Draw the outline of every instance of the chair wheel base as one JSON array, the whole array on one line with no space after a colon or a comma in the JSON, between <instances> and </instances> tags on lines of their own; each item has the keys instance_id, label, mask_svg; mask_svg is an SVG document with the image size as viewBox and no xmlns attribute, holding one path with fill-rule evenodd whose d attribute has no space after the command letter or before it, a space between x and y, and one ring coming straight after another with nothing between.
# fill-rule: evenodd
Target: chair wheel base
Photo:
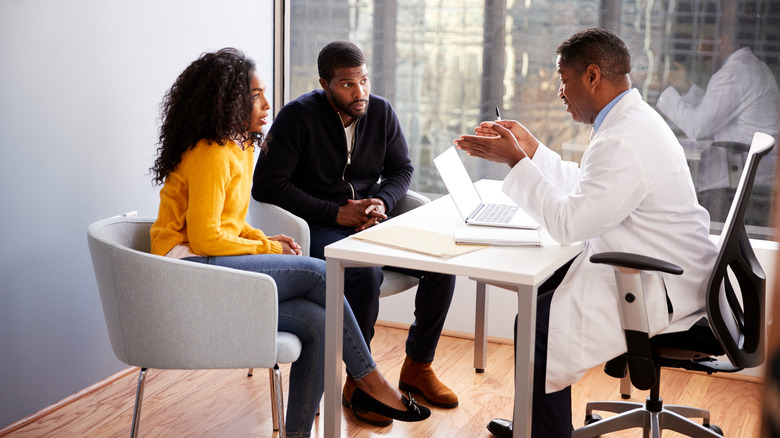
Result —
<instances>
[{"instance_id":1,"label":"chair wheel base","mask_svg":"<svg viewBox=\"0 0 780 438\"><path fill-rule=\"evenodd\" d=\"M602 420L601 416L597 414L590 414L585 416L584 426L585 425L589 425Z\"/></svg>"},{"instance_id":2,"label":"chair wheel base","mask_svg":"<svg viewBox=\"0 0 780 438\"><path fill-rule=\"evenodd\" d=\"M712 424L708 424L703 426L708 429L722 436L724 436L724 434L722 430L719 426Z\"/></svg>"}]
</instances>

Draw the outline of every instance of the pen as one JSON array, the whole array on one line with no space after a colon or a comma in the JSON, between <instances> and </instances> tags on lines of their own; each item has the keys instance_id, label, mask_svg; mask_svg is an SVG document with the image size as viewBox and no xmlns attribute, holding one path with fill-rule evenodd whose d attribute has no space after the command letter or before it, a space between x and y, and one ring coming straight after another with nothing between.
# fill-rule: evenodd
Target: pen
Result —
<instances>
[{"instance_id":1,"label":"pen","mask_svg":"<svg viewBox=\"0 0 780 438\"><path fill-rule=\"evenodd\" d=\"M502 121L500 113L499 108L497 105L495 109L496 113L496 121Z\"/></svg>"}]
</instances>

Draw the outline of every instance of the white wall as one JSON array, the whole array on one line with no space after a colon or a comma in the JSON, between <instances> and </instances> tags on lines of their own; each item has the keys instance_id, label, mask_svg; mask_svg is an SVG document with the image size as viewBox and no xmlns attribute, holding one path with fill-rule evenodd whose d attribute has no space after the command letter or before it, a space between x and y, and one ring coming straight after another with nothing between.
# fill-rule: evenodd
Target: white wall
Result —
<instances>
[{"instance_id":1,"label":"white wall","mask_svg":"<svg viewBox=\"0 0 780 438\"><path fill-rule=\"evenodd\" d=\"M223 0L218 2L183 0L0 0L0 206L0 388L0 428L23 418L124 368L114 357L109 344L86 243L86 228L91 221L133 210L144 216L156 216L159 189L151 186L148 170L155 156L160 100L180 71L203 52L234 45L256 60L259 72L271 88L273 49L273 0Z\"/></svg>"}]
</instances>

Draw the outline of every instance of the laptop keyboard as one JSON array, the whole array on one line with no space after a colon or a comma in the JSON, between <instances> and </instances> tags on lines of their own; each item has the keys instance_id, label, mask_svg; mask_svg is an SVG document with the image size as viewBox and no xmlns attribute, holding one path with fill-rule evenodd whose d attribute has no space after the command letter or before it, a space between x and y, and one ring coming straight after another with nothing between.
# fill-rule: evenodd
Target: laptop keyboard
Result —
<instances>
[{"instance_id":1,"label":"laptop keyboard","mask_svg":"<svg viewBox=\"0 0 780 438\"><path fill-rule=\"evenodd\" d=\"M472 218L476 221L501 224L502 223L508 223L512 218L518 208L517 206L506 204L487 204Z\"/></svg>"}]
</instances>

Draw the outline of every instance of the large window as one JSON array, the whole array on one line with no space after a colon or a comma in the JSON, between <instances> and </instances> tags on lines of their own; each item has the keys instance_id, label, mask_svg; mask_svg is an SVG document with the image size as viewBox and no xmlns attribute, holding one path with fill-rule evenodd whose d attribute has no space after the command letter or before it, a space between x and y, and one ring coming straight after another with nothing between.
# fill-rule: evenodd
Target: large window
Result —
<instances>
[{"instance_id":1,"label":"large window","mask_svg":"<svg viewBox=\"0 0 780 438\"><path fill-rule=\"evenodd\" d=\"M574 123L557 98L556 49L559 42L580 29L599 26L614 29L627 41L632 53L633 84L654 107L663 89L676 84L681 94L687 90L681 78L706 89L710 77L721 67L717 54L725 51L720 38L727 33L736 36L736 47L747 47L768 66L774 76L780 75L780 0L736 1L678 0L289 0L289 94L292 98L319 87L316 65L317 52L328 42L339 39L350 40L362 48L367 57L373 93L389 98L401 121L416 170L411 188L426 193L446 193L431 159L451 145L453 138L471 131L480 121L494 118L494 108L499 105L503 117L518 120L527 126L541 141L568 159L578 161L586 145L590 126ZM715 188L703 187L700 174L713 166L703 163L716 137L689 139L682 128L669 121L685 147L702 204L711 212L714 233L718 231L727 210L744 155L730 144L725 166L726 182ZM765 161L764 173L753 193L749 217L754 237L769 238L774 162ZM503 178L509 168L463 156L472 178ZM775 121L770 134L777 135L777 102L772 109Z\"/></svg>"}]
</instances>

